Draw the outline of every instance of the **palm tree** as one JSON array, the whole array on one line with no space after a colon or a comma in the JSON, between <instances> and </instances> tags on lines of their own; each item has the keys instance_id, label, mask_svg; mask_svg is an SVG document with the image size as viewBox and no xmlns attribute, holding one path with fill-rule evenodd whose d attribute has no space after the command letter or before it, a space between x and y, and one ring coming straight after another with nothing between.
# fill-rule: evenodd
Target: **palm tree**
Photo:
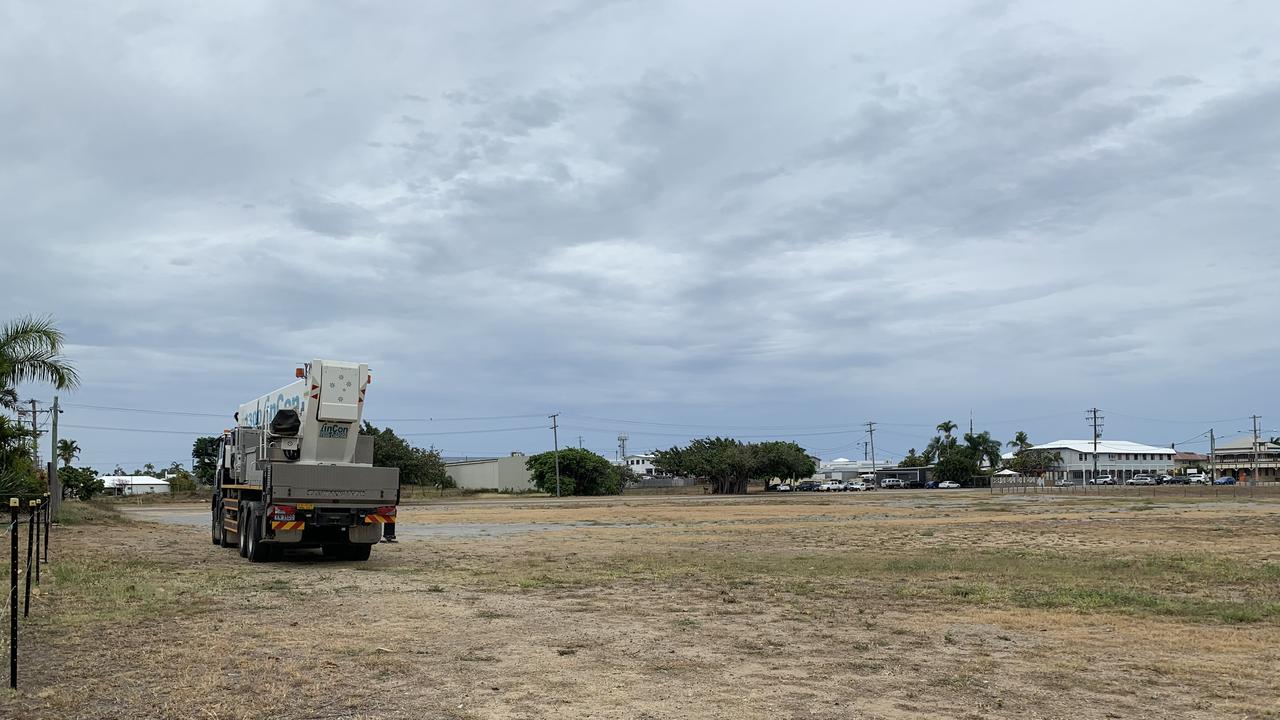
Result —
<instances>
[{"instance_id":1,"label":"palm tree","mask_svg":"<svg viewBox=\"0 0 1280 720\"><path fill-rule=\"evenodd\" d=\"M999 466L1001 459L1001 443L990 436L989 432L985 431L976 434L965 433L965 442L969 449L973 451L975 458L985 459L993 470Z\"/></svg>"},{"instance_id":2,"label":"palm tree","mask_svg":"<svg viewBox=\"0 0 1280 720\"><path fill-rule=\"evenodd\" d=\"M17 391L13 387L0 386L0 408L11 410L16 410L18 406L19 398Z\"/></svg>"},{"instance_id":3,"label":"palm tree","mask_svg":"<svg viewBox=\"0 0 1280 720\"><path fill-rule=\"evenodd\" d=\"M950 439L954 430L958 427L955 423L949 420L945 420L936 426L937 431L945 435L947 439Z\"/></svg>"},{"instance_id":4,"label":"palm tree","mask_svg":"<svg viewBox=\"0 0 1280 720\"><path fill-rule=\"evenodd\" d=\"M51 318L39 318L24 316L0 325L0 388L11 391L19 384L25 382L48 382L60 390L76 388L79 383L78 374L62 354L64 339L62 332L55 327ZM6 392L4 398L11 397L16 403L16 396Z\"/></svg>"},{"instance_id":5,"label":"palm tree","mask_svg":"<svg viewBox=\"0 0 1280 720\"><path fill-rule=\"evenodd\" d=\"M69 467L71 463L80 453L81 449L75 440L67 439L61 439L58 441L57 454L62 461L65 467Z\"/></svg>"},{"instance_id":6,"label":"palm tree","mask_svg":"<svg viewBox=\"0 0 1280 720\"><path fill-rule=\"evenodd\" d=\"M1007 446L1015 449L1015 453L1025 450L1033 445L1029 442L1029 435L1024 431L1021 430L1016 432L1014 439L1008 442Z\"/></svg>"}]
</instances>

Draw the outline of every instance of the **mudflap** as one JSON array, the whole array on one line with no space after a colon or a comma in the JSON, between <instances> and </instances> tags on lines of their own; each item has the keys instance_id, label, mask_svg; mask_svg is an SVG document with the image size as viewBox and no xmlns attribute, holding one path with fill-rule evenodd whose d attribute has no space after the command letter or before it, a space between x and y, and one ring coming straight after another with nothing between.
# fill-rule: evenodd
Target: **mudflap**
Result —
<instances>
[{"instance_id":1,"label":"mudflap","mask_svg":"<svg viewBox=\"0 0 1280 720\"><path fill-rule=\"evenodd\" d=\"M374 544L381 540L384 526L380 523L370 523L365 525L351 526L348 529L348 540L353 543L368 544Z\"/></svg>"}]
</instances>

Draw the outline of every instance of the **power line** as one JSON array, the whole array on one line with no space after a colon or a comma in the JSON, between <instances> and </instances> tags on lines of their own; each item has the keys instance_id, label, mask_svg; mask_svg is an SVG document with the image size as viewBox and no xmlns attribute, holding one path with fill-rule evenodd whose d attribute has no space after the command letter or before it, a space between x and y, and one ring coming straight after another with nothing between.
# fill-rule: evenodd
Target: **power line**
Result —
<instances>
[{"instance_id":1,"label":"power line","mask_svg":"<svg viewBox=\"0 0 1280 720\"><path fill-rule=\"evenodd\" d=\"M186 411L150 409L95 405L75 403L61 403L66 407L73 407L87 409L150 414L224 418L228 417L230 413L206 413Z\"/></svg>"},{"instance_id":2,"label":"power line","mask_svg":"<svg viewBox=\"0 0 1280 720\"><path fill-rule=\"evenodd\" d=\"M492 433L512 432L543 429L543 426L525 426L521 427L459 430L449 431L415 432L411 433L395 433L402 437L434 436L439 435L487 434Z\"/></svg>"},{"instance_id":3,"label":"power line","mask_svg":"<svg viewBox=\"0 0 1280 720\"><path fill-rule=\"evenodd\" d=\"M632 425L648 425L658 427L688 428L729 429L765 430L779 430L798 429L803 430L840 429L852 432L858 429L847 426L848 424L814 425L738 425L695 423L676 423L652 421L612 418L587 415L574 415L566 414L565 418L617 423Z\"/></svg>"},{"instance_id":4,"label":"power line","mask_svg":"<svg viewBox=\"0 0 1280 720\"><path fill-rule=\"evenodd\" d=\"M221 432L195 431L187 431L156 429L118 427L66 424L62 424L61 427L68 428L94 430L126 432L145 433L168 434L194 436L211 435L219 435Z\"/></svg>"}]
</instances>

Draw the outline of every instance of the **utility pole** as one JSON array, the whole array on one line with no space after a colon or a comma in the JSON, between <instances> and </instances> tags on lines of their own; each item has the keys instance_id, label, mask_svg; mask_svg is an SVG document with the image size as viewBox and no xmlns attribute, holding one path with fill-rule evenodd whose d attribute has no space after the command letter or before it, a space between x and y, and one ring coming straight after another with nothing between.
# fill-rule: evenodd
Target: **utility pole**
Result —
<instances>
[{"instance_id":1,"label":"utility pole","mask_svg":"<svg viewBox=\"0 0 1280 720\"><path fill-rule=\"evenodd\" d=\"M868 444L865 440L859 443L863 447L864 453L864 461L868 460Z\"/></svg>"},{"instance_id":2,"label":"utility pole","mask_svg":"<svg viewBox=\"0 0 1280 720\"><path fill-rule=\"evenodd\" d=\"M1214 429L1211 428L1209 432L1210 440L1210 459L1211 471L1210 484L1213 484L1217 480L1216 459L1216 439Z\"/></svg>"},{"instance_id":3,"label":"utility pole","mask_svg":"<svg viewBox=\"0 0 1280 720\"><path fill-rule=\"evenodd\" d=\"M58 456L58 421L60 412L59 399L55 394L53 401L51 413L51 456L49 475L49 489L51 506L49 509L52 517L56 518L60 509L62 493L57 464Z\"/></svg>"},{"instance_id":4,"label":"utility pole","mask_svg":"<svg viewBox=\"0 0 1280 720\"><path fill-rule=\"evenodd\" d=\"M1093 434L1093 478L1095 482L1098 475L1098 445L1101 429L1104 425L1100 422L1105 418L1099 415L1100 410L1096 407L1089 410L1090 418Z\"/></svg>"},{"instance_id":5,"label":"utility pole","mask_svg":"<svg viewBox=\"0 0 1280 720\"><path fill-rule=\"evenodd\" d=\"M552 427L553 433L555 468L556 484L556 497L561 497L560 474L558 459L558 417L559 413L555 413L547 416L554 421Z\"/></svg>"},{"instance_id":6,"label":"utility pole","mask_svg":"<svg viewBox=\"0 0 1280 720\"><path fill-rule=\"evenodd\" d=\"M1258 466L1259 460L1258 456L1259 452L1259 422L1261 417L1255 414L1251 416L1252 422L1252 467L1249 486L1256 486L1259 469Z\"/></svg>"},{"instance_id":7,"label":"utility pole","mask_svg":"<svg viewBox=\"0 0 1280 720\"><path fill-rule=\"evenodd\" d=\"M579 449L583 449L583 436L579 434L578 439L578 443Z\"/></svg>"},{"instance_id":8,"label":"utility pole","mask_svg":"<svg viewBox=\"0 0 1280 720\"><path fill-rule=\"evenodd\" d=\"M869 421L865 423L869 437L870 457L873 475L874 475L876 468L876 462L874 442L874 438L875 422Z\"/></svg>"},{"instance_id":9,"label":"utility pole","mask_svg":"<svg viewBox=\"0 0 1280 720\"><path fill-rule=\"evenodd\" d=\"M627 453L627 449L626 444L629 437L627 433L621 433L617 436L618 446L618 458L620 462L626 461Z\"/></svg>"},{"instance_id":10,"label":"utility pole","mask_svg":"<svg viewBox=\"0 0 1280 720\"><path fill-rule=\"evenodd\" d=\"M30 400L31 408L31 418L33 433L32 445L33 447L33 460L36 466L39 466L38 436L37 411L37 402L34 398Z\"/></svg>"}]
</instances>

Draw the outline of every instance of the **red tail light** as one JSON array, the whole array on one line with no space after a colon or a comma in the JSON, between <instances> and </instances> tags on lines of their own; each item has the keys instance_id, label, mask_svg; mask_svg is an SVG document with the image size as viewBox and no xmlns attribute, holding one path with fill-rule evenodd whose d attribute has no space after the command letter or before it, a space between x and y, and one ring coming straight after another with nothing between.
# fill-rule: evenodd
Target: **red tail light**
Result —
<instances>
[{"instance_id":1,"label":"red tail light","mask_svg":"<svg viewBox=\"0 0 1280 720\"><path fill-rule=\"evenodd\" d=\"M296 506L290 505L275 505L271 507L270 516L272 520L286 522L295 520Z\"/></svg>"},{"instance_id":2,"label":"red tail light","mask_svg":"<svg viewBox=\"0 0 1280 720\"><path fill-rule=\"evenodd\" d=\"M377 514L387 516L396 516L396 506L382 506L377 508Z\"/></svg>"}]
</instances>

